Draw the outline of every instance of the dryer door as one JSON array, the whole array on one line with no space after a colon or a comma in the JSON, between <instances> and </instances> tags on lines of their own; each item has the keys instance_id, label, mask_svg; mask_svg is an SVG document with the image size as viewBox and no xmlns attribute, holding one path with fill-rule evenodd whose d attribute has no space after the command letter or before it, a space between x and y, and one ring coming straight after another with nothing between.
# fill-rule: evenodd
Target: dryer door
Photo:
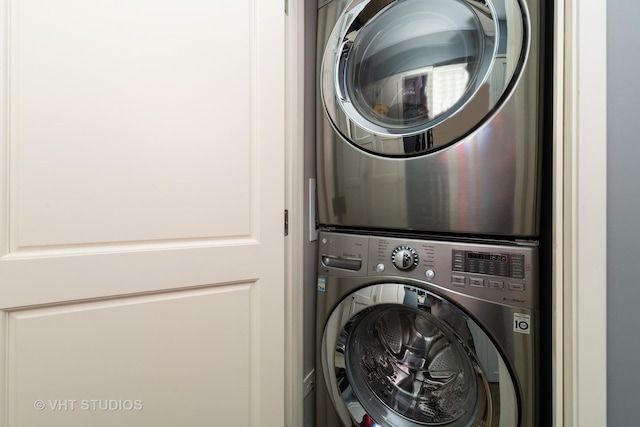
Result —
<instances>
[{"instance_id":1,"label":"dryer door","mask_svg":"<svg viewBox=\"0 0 640 427\"><path fill-rule=\"evenodd\" d=\"M334 127L349 141L363 150L386 156L409 156L420 155L449 145L478 127L504 99L520 73L527 51L527 16L525 6L517 0L354 0L341 14L328 40L321 67L321 94L326 113ZM437 132L436 127L447 124L444 132Z\"/></svg>"},{"instance_id":2,"label":"dryer door","mask_svg":"<svg viewBox=\"0 0 640 427\"><path fill-rule=\"evenodd\" d=\"M435 294L420 288L398 284L380 284L369 286L352 293L337 306L328 319L323 336L322 362L328 391L345 426L371 426L375 423L386 426L437 426L462 427L482 425L487 426L510 426L517 425L519 415L515 384L504 360L488 335L471 319L456 306ZM488 372L493 362L498 366L498 373Z\"/></svg>"}]
</instances>

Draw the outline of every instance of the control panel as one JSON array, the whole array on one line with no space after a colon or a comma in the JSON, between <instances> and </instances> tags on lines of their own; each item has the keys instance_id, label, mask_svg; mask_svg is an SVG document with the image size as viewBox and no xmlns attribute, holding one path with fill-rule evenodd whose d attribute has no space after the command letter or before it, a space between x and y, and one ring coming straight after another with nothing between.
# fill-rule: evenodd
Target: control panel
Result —
<instances>
[{"instance_id":1,"label":"control panel","mask_svg":"<svg viewBox=\"0 0 640 427\"><path fill-rule=\"evenodd\" d=\"M520 279L524 279L525 275L524 254L518 253L483 252L460 250L454 249L452 252L452 271L471 273L483 274Z\"/></svg>"},{"instance_id":2,"label":"control panel","mask_svg":"<svg viewBox=\"0 0 640 427\"><path fill-rule=\"evenodd\" d=\"M444 241L391 238L326 232L321 232L319 242L320 260L319 271L325 275L368 276L375 277L379 280L391 280L401 278L417 280L436 287L503 304L532 308L537 307L538 269L538 248L533 244L496 245L492 242L482 243L452 242Z\"/></svg>"}]
</instances>

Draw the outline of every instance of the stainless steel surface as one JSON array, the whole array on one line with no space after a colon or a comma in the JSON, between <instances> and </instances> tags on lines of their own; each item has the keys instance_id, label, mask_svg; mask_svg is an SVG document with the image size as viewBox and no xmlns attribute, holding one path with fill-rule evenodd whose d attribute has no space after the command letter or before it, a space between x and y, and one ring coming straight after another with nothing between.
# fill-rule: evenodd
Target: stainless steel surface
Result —
<instances>
[{"instance_id":1,"label":"stainless steel surface","mask_svg":"<svg viewBox=\"0 0 640 427\"><path fill-rule=\"evenodd\" d=\"M539 1L499 0L485 3L489 5L483 12L481 2L456 0L420 1L335 1L324 5L318 12L317 162L318 178L318 219L320 224L375 229L391 229L504 236L537 236L539 227L540 111ZM383 21L396 7L402 12L400 7L420 9L414 20L443 21L447 7L461 8L478 22L473 26L483 42L474 41L462 29L461 43L472 52L481 51L470 70L467 86L443 106L445 111L419 113L416 120L403 117L393 119L385 108L390 101L372 106L364 88L356 89L358 80L376 79L363 71L365 66L380 68L374 60L357 59L365 45L375 46L378 41L366 28L381 25L375 30L384 35ZM436 82L426 56L423 65L411 65L413 71L382 70L390 75L379 80L382 88L416 76ZM414 34L413 24L404 29L392 29L390 23L402 23L401 17L389 20L389 39L418 41L437 36ZM391 47L398 54L409 54L403 42ZM364 63L359 68L349 69L348 59ZM405 107L410 93L401 93ZM365 24L357 30L356 18ZM443 11L436 10L434 5L443 5Z\"/></svg>"},{"instance_id":2,"label":"stainless steel surface","mask_svg":"<svg viewBox=\"0 0 640 427\"><path fill-rule=\"evenodd\" d=\"M536 367L538 307L537 248L517 245L505 246L375 237L361 235L321 232L319 238L319 268L317 302L317 380L316 399L317 427L355 426L370 417L382 426L455 426L532 427L536 425ZM419 257L418 265L410 272L394 268L391 254L398 246L414 249ZM323 257L361 259L361 269L355 270L326 267ZM471 264L460 264L457 254L463 254L471 260ZM503 287L491 287L491 282L502 283ZM384 273L379 271L380 264L385 266ZM521 264L524 271L522 279L519 269ZM463 277L460 283L453 277ZM427 279L430 271L434 279Z\"/></svg>"}]
</instances>

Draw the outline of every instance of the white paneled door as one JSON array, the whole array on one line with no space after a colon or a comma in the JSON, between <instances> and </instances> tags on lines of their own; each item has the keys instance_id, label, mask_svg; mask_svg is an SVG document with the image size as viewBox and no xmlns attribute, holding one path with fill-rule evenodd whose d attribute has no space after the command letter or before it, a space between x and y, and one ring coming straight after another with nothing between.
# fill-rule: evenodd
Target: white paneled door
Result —
<instances>
[{"instance_id":1,"label":"white paneled door","mask_svg":"<svg viewBox=\"0 0 640 427\"><path fill-rule=\"evenodd\" d=\"M282 426L284 422L284 6L281 0L0 0L0 427L45 427Z\"/></svg>"}]
</instances>

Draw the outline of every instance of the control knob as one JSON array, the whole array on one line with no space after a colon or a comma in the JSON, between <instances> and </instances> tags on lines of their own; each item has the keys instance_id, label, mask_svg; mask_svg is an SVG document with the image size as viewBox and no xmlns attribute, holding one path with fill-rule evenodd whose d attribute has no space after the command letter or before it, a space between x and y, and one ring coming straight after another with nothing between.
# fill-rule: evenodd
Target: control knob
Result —
<instances>
[{"instance_id":1,"label":"control knob","mask_svg":"<svg viewBox=\"0 0 640 427\"><path fill-rule=\"evenodd\" d=\"M418 265L419 260L417 252L411 247L402 245L397 247L392 251L391 258L393 265L398 269L402 271L408 271L414 268Z\"/></svg>"}]
</instances>

